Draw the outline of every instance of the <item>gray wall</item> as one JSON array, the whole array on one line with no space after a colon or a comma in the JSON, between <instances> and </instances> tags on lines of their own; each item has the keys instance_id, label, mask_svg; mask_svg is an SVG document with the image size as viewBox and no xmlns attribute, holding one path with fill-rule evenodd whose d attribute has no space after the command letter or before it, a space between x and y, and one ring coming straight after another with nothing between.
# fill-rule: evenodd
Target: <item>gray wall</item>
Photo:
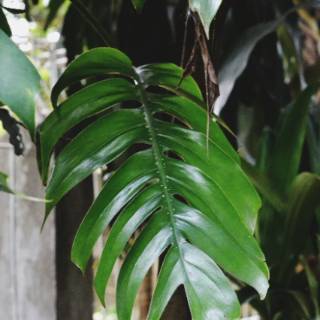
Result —
<instances>
[{"instance_id":1,"label":"gray wall","mask_svg":"<svg viewBox=\"0 0 320 320\"><path fill-rule=\"evenodd\" d=\"M44 204L40 202L32 202L0 192L0 214L1 218L0 229L0 319L13 320L56 320L56 305L55 262L55 235L53 215L49 218L41 234L40 229L44 214ZM31 196L43 198L44 195L36 165L35 154L30 142L26 144L26 150L23 157L15 157L10 145L0 140L0 170L10 175L10 185L13 189Z\"/></svg>"}]
</instances>

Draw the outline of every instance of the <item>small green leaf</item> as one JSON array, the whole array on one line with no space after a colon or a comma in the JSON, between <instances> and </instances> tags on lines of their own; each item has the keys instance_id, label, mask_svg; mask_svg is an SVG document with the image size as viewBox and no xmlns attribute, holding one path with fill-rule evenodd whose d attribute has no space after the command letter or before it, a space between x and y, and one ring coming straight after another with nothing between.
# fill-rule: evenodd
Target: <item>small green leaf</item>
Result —
<instances>
[{"instance_id":1,"label":"small green leaf","mask_svg":"<svg viewBox=\"0 0 320 320\"><path fill-rule=\"evenodd\" d=\"M34 136L35 122L35 96L39 93L40 85L40 76L35 68L25 55L10 39L1 29L0 32L0 72L1 76L0 81L0 100L10 108L19 118L28 129L31 135Z\"/></svg>"},{"instance_id":2,"label":"small green leaf","mask_svg":"<svg viewBox=\"0 0 320 320\"><path fill-rule=\"evenodd\" d=\"M0 172L0 191L2 192L13 193L13 192L10 188L8 184L8 176L2 172Z\"/></svg>"},{"instance_id":3,"label":"small green leaf","mask_svg":"<svg viewBox=\"0 0 320 320\"><path fill-rule=\"evenodd\" d=\"M189 6L191 10L191 11L196 12L198 13L203 25L205 31L208 38L210 37L210 33L209 32L211 23L216 15L222 3L222 0L189 0Z\"/></svg>"},{"instance_id":4,"label":"small green leaf","mask_svg":"<svg viewBox=\"0 0 320 320\"><path fill-rule=\"evenodd\" d=\"M43 203L47 201L44 199L26 195L26 194L20 192L16 192L11 189L8 184L8 177L5 173L1 172L0 173L0 192L4 192L8 193L13 194L19 198L30 201L35 202L41 202Z\"/></svg>"}]
</instances>

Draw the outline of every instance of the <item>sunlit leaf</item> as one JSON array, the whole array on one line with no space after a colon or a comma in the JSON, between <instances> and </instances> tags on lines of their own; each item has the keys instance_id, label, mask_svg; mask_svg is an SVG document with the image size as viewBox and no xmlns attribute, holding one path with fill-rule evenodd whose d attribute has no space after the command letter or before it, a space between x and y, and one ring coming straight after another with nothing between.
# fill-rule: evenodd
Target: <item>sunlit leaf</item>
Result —
<instances>
[{"instance_id":1,"label":"sunlit leaf","mask_svg":"<svg viewBox=\"0 0 320 320\"><path fill-rule=\"evenodd\" d=\"M0 53L0 72L1 76L0 81L0 100L10 108L14 112L33 135L35 127L35 96L39 93L40 83L40 77L37 71L25 55L10 39L1 29L0 31L0 44L1 48Z\"/></svg>"}]
</instances>

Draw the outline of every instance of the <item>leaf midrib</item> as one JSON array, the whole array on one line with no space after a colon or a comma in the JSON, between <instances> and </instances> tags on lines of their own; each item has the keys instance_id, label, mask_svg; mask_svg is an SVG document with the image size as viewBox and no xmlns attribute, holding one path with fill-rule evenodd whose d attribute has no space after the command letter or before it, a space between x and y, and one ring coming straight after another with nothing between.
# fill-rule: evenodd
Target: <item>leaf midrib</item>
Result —
<instances>
[{"instance_id":1,"label":"leaf midrib","mask_svg":"<svg viewBox=\"0 0 320 320\"><path fill-rule=\"evenodd\" d=\"M188 273L186 269L184 262L183 254L180 247L179 234L180 233L177 229L175 222L174 209L172 203L172 197L169 193L168 182L166 176L164 164L156 134L154 127L153 122L152 112L148 109L149 100L148 96L144 87L143 82L140 78L139 74L136 74L137 85L140 95L141 99L142 107L144 111L146 124L150 137L153 153L160 180L160 188L162 189L164 198L166 205L171 227L173 238L173 246L177 248L181 265L184 275L185 281L191 284L188 277Z\"/></svg>"}]
</instances>

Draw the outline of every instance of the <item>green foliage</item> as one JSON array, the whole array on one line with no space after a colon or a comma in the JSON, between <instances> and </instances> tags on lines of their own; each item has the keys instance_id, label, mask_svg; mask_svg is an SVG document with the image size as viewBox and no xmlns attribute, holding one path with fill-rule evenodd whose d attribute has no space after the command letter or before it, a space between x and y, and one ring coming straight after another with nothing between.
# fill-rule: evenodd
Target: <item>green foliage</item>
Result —
<instances>
[{"instance_id":1,"label":"green foliage","mask_svg":"<svg viewBox=\"0 0 320 320\"><path fill-rule=\"evenodd\" d=\"M9 37L12 35L4 10L8 11L13 14L18 14L24 11L5 7L0 4L0 70L1 74L0 87L0 106L7 105L18 117L27 128L33 138L35 127L35 95L39 92L40 78L37 71L21 50L15 45ZM5 109L0 107L0 120L4 128L8 133L10 137L9 141L14 147L16 155L21 155L24 147L19 128L19 122ZM14 193L8 185L8 176L4 173L0 172L0 192ZM29 198L21 194L20 197Z\"/></svg>"},{"instance_id":2,"label":"green foliage","mask_svg":"<svg viewBox=\"0 0 320 320\"><path fill-rule=\"evenodd\" d=\"M1 29L0 31L0 44L1 48L0 53L0 72L2 76L0 80L0 101L9 107L19 118L27 128L32 136L34 135L35 125L35 96L39 93L40 85L40 76L35 68L24 54L10 39Z\"/></svg>"},{"instance_id":3,"label":"green foliage","mask_svg":"<svg viewBox=\"0 0 320 320\"><path fill-rule=\"evenodd\" d=\"M233 89L237 79L241 76L247 66L251 54L259 41L269 34L274 31L279 24L281 20L275 20L269 22L256 25L243 32L239 37L239 38L233 46L224 60L219 71L219 76L220 96L215 105L215 109L217 113L220 113L227 101Z\"/></svg>"},{"instance_id":4,"label":"green foliage","mask_svg":"<svg viewBox=\"0 0 320 320\"><path fill-rule=\"evenodd\" d=\"M72 260L84 271L97 238L110 227L95 279L96 290L102 302L111 272L117 258L125 256L118 282L117 299L119 319L129 320L138 289L150 266L161 256L162 265L148 318L158 320L176 288L183 284L194 319L234 319L239 317L239 305L226 274L237 280L240 288L237 293L241 303L247 301L266 319L298 320L319 318L319 224L320 121L318 102L311 97L318 91L319 63L306 67L310 62L303 59L314 41L320 43L318 23L306 7L319 5L319 1L293 1L298 7L287 1L202 1L168 1L154 7L150 5L143 10L145 0L92 2L74 1L67 11L62 32L70 61L84 49L107 43L119 44L138 61L156 61L158 50L162 61L173 61L172 56L163 53L174 45L182 43L179 20L188 9L197 13L203 23L214 64L217 68L221 95L215 105L215 110L230 122L237 116L242 118L238 133L241 152L248 161L241 162L223 134L216 120L210 119L208 128L204 102L198 87L190 77L183 78L181 69L171 64L156 64L134 68L128 57L117 50L102 48L87 52L71 64L53 89L52 98L55 110L39 128L39 165L43 181L47 184L47 214L69 190L98 168L107 166L108 179L80 227L73 246ZM58 154L54 168L49 167L51 156L60 139L80 124L80 133ZM184 74L202 74L195 62L200 52L189 52L186 47L186 58L191 55ZM268 274L262 253L253 237L253 231L261 244L271 270L270 289L264 301L259 300L266 292ZM77 87L85 78L88 85L59 103L60 93L66 88ZM50 0L47 26L51 23L64 1ZM9 104L13 111L31 128L30 113ZM144 21L154 21L160 7L163 11L157 28L143 25ZM4 15L0 13L0 26L8 36L11 32ZM256 215L261 203L251 184L258 189L263 199L256 230ZM209 37L210 25L217 15L214 37ZM174 4L179 14L168 15L168 7ZM162 38L155 32L163 29L170 31ZM189 32L192 26L188 25L187 48L193 37ZM2 189L6 188L6 176L1 174ZM142 231L133 244L131 236ZM148 43L141 52L138 47L140 43ZM11 90L13 99L19 90ZM134 16L132 3L138 12ZM249 182L240 165L250 178ZM154 55L143 54L150 50Z\"/></svg>"},{"instance_id":5,"label":"green foliage","mask_svg":"<svg viewBox=\"0 0 320 320\"><path fill-rule=\"evenodd\" d=\"M110 48L98 48L86 52L70 64L52 91L52 101L55 109L39 128L39 165L44 183L48 180L50 158L57 143L71 128L88 118L92 121L59 153L47 186L47 214L68 191L98 168L107 165L114 169L97 198L89 210L78 231L72 248L72 259L81 269L85 269L96 241L109 225L111 229L101 257L94 285L102 302L106 287L116 259L120 257L134 233L143 226L143 230L127 254L117 282L117 312L120 320L130 320L135 298L143 279L152 265L162 254L164 258L149 312L149 319L159 319L172 295L179 285L184 285L193 319L239 319L240 307L230 282L222 270L255 289L263 299L268 289L268 272L263 254L253 236L260 200L251 184L241 168L240 160L220 129L216 120L210 120L209 132L206 125L207 117L202 96L197 84L190 76L183 78L183 70L173 64L150 64L134 68L128 57L120 51ZM59 95L66 87L88 78L96 80L57 105Z\"/></svg>"},{"instance_id":6,"label":"green foliage","mask_svg":"<svg viewBox=\"0 0 320 320\"><path fill-rule=\"evenodd\" d=\"M9 186L8 183L8 176L2 172L0 172L0 192L3 192L12 193L12 191Z\"/></svg>"},{"instance_id":7,"label":"green foliage","mask_svg":"<svg viewBox=\"0 0 320 320\"><path fill-rule=\"evenodd\" d=\"M319 232L319 172L318 168L319 150L319 126L318 101L314 98L319 88L319 71L316 66L305 70L301 57L304 43L297 40L298 28L292 21L285 24L279 13L279 19L269 23L256 24L246 29L240 39L231 43L231 50L228 51L219 73L221 95L215 107L217 112L235 109L238 105L239 131L241 152L250 163L243 161L243 168L261 194L263 203L259 216L256 233L270 268L270 288L264 301L260 301L256 293L247 287L239 289L238 296L241 302L249 302L264 319L288 319L292 320L315 319L319 318L319 278L319 242L317 241ZM272 45L280 49L273 58L269 50ZM288 6L286 13L293 12L298 7ZM264 38L272 30L277 30L276 35ZM305 156L309 148L309 157Z\"/></svg>"},{"instance_id":8,"label":"green foliage","mask_svg":"<svg viewBox=\"0 0 320 320\"><path fill-rule=\"evenodd\" d=\"M271 151L272 153L269 164L269 171L272 178L277 189L284 194L287 192L298 172L301 159L306 132L308 116L311 105L311 99L317 90L317 86L310 86L299 95L296 100L285 109L279 121L277 129L277 133L273 147Z\"/></svg>"},{"instance_id":9,"label":"green foliage","mask_svg":"<svg viewBox=\"0 0 320 320\"><path fill-rule=\"evenodd\" d=\"M312 250L313 235L311 232L320 203L319 193L320 189L320 176L307 172L299 173L300 169L308 122L308 115L311 109L313 95L318 90L318 85L311 85L298 95L296 99L283 110L273 132L274 136L271 142L265 143L270 138L266 135L262 136L261 144L267 148L261 148L259 159L254 168L244 161L244 169L251 178L263 197L263 201L258 230L258 236L271 268L270 290L264 303L259 301L254 293L246 297L264 318L271 318L276 315L279 319L309 319L313 316L317 316L319 306L313 302L316 289L314 289L313 273L305 259L304 272L297 272L296 268L301 264L300 256L309 255ZM310 287L310 293L306 290ZM309 283L313 278L313 283Z\"/></svg>"}]
</instances>

